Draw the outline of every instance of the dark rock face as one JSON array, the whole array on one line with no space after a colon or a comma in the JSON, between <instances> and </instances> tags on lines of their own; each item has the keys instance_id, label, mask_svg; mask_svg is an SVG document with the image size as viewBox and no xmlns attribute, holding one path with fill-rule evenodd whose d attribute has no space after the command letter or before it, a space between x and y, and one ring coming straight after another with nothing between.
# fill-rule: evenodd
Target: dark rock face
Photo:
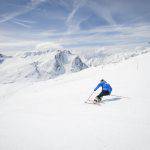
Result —
<instances>
[{"instance_id":1,"label":"dark rock face","mask_svg":"<svg viewBox=\"0 0 150 150\"><path fill-rule=\"evenodd\" d=\"M58 53L55 55L54 60L53 70L53 74L56 75L64 74L65 73L65 69L64 65L68 63L68 55L72 54L68 51L62 51L58 50Z\"/></svg>"},{"instance_id":2,"label":"dark rock face","mask_svg":"<svg viewBox=\"0 0 150 150\"><path fill-rule=\"evenodd\" d=\"M2 54L0 54L0 64L3 63L3 62L5 59L7 57Z\"/></svg>"},{"instance_id":3,"label":"dark rock face","mask_svg":"<svg viewBox=\"0 0 150 150\"><path fill-rule=\"evenodd\" d=\"M60 63L62 62L57 59L55 59L54 66L53 67L53 71L55 75L65 74L63 73L65 73L65 69L62 63Z\"/></svg>"},{"instance_id":4,"label":"dark rock face","mask_svg":"<svg viewBox=\"0 0 150 150\"><path fill-rule=\"evenodd\" d=\"M82 62L82 61L78 56L73 60L72 64L72 68L71 71L74 72L80 71L84 69L88 68L88 66Z\"/></svg>"},{"instance_id":5,"label":"dark rock face","mask_svg":"<svg viewBox=\"0 0 150 150\"><path fill-rule=\"evenodd\" d=\"M11 56L5 56L7 55L0 54L0 64L1 64L6 60L4 59L11 58L13 57Z\"/></svg>"},{"instance_id":6,"label":"dark rock face","mask_svg":"<svg viewBox=\"0 0 150 150\"><path fill-rule=\"evenodd\" d=\"M58 61L60 62L58 63L64 64L68 63L68 55L70 55L69 51L58 51L58 52L55 56L55 60Z\"/></svg>"}]
</instances>

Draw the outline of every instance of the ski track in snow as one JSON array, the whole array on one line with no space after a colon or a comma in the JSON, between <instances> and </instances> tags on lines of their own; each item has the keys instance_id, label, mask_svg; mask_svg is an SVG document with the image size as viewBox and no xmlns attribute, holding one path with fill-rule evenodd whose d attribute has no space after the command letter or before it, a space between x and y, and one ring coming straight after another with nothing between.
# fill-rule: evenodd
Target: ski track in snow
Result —
<instances>
[{"instance_id":1,"label":"ski track in snow","mask_svg":"<svg viewBox=\"0 0 150 150\"><path fill-rule=\"evenodd\" d=\"M150 54L144 54L130 59L118 64L110 64L102 69L101 67L95 67L89 68L80 72L62 76L52 80L28 83L29 82L22 83L0 84L0 89L1 93L0 100L0 150L70 150L120 150L150 150L150 145L149 141L150 137L150 116L149 118L150 110L150 98L149 94L150 88L150 81L149 77L150 73L149 69L150 61ZM84 102L92 92L98 82L102 78L103 78L109 81L113 88L113 96L109 96L104 98L100 106L84 104ZM91 98L98 94L99 90Z\"/></svg>"}]
</instances>

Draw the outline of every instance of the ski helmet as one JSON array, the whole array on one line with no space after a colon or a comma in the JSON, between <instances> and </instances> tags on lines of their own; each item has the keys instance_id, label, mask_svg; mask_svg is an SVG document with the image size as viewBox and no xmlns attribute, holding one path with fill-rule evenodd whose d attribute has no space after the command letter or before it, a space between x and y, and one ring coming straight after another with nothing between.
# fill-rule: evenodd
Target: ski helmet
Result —
<instances>
[{"instance_id":1,"label":"ski helmet","mask_svg":"<svg viewBox=\"0 0 150 150\"><path fill-rule=\"evenodd\" d=\"M104 82L106 80L102 79L101 78L101 82Z\"/></svg>"}]
</instances>

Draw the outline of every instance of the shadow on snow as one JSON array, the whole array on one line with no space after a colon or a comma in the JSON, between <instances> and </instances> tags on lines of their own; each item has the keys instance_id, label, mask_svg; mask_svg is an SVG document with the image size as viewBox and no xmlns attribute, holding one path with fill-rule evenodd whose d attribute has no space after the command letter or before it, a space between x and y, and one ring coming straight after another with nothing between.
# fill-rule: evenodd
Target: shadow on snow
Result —
<instances>
[{"instance_id":1,"label":"shadow on snow","mask_svg":"<svg viewBox=\"0 0 150 150\"><path fill-rule=\"evenodd\" d=\"M124 99L121 97L114 97L116 98L111 98L102 100L102 102L109 102L118 101Z\"/></svg>"}]
</instances>

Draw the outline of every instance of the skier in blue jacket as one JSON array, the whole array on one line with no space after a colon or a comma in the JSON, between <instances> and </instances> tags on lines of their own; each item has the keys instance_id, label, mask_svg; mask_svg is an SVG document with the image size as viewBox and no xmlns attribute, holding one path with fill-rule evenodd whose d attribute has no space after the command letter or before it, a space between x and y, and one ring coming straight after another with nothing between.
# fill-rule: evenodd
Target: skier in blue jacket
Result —
<instances>
[{"instance_id":1,"label":"skier in blue jacket","mask_svg":"<svg viewBox=\"0 0 150 150\"><path fill-rule=\"evenodd\" d=\"M94 102L100 102L101 101L103 96L106 96L111 94L112 90L112 88L109 83L107 83L103 78L94 90L95 92L98 88L102 87L102 91L98 96L97 95L95 100L94 98Z\"/></svg>"}]
</instances>

